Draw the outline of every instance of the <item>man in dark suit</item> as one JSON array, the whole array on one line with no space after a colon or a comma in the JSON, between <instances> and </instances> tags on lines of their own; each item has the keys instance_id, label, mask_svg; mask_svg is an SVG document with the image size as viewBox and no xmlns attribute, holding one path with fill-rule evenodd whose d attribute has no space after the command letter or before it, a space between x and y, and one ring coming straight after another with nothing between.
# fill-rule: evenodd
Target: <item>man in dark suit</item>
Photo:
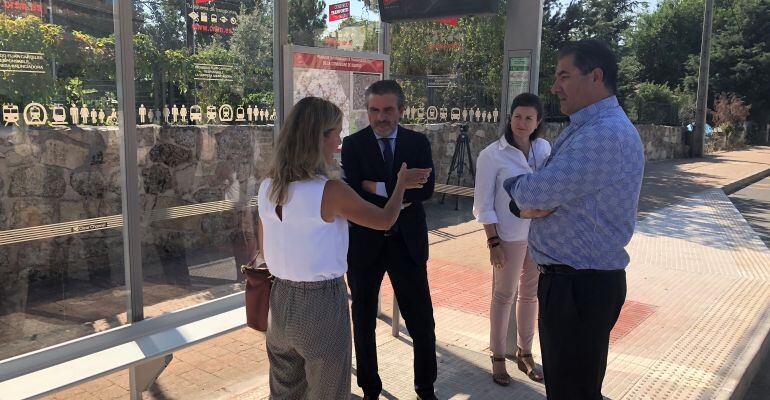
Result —
<instances>
[{"instance_id":1,"label":"man in dark suit","mask_svg":"<svg viewBox=\"0 0 770 400\"><path fill-rule=\"evenodd\" d=\"M385 271L389 276L409 333L413 340L415 389L420 399L435 399L433 384L437 375L435 347L435 326L427 275L428 243L426 218L422 202L430 198L434 190L435 176L432 170L427 182L421 189L406 190L401 213L396 223L387 231L377 231L351 223L348 259L348 281L352 296L352 315L357 366L357 383L363 389L366 399L376 399L383 388L378 372L375 333L379 290ZM395 185L398 170L404 161L408 168L433 168L430 143L424 135L399 126L398 121L404 110L404 93L396 81L384 80L373 83L365 92L369 126L345 138L342 145L342 167L346 181L361 197L382 208Z\"/></svg>"}]
</instances>

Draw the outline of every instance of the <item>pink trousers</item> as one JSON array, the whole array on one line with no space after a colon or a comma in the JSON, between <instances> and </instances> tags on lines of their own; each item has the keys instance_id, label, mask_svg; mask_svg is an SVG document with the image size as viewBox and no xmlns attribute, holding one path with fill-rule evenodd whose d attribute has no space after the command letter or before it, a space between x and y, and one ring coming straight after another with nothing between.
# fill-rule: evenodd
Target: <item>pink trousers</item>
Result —
<instances>
[{"instance_id":1,"label":"pink trousers","mask_svg":"<svg viewBox=\"0 0 770 400\"><path fill-rule=\"evenodd\" d=\"M506 262L502 268L494 268L493 279L493 290L490 314L490 351L496 355L502 355L506 353L506 346L507 332L512 304L518 289L516 312L517 332L517 344L526 353L530 353L532 345L538 308L537 299L537 292L539 273L537 267L528 254L526 241L511 242L501 241L501 245L505 255Z\"/></svg>"}]
</instances>

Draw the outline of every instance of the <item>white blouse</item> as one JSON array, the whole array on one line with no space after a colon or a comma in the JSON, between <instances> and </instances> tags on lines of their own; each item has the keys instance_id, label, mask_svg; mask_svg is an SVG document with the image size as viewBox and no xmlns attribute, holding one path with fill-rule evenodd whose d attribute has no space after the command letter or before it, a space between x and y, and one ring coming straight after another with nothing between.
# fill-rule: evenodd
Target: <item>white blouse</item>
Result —
<instances>
[{"instance_id":1,"label":"white blouse","mask_svg":"<svg viewBox=\"0 0 770 400\"><path fill-rule=\"evenodd\" d=\"M267 265L273 275L282 279L300 282L329 280L342 276L347 270L347 256L349 240L348 231L348 223L346 219L338 217L332 222L327 222L322 219L321 210L323 195L327 179L322 177L314 180L293 182L289 184L287 201L282 208L282 220L276 213L276 205L269 199L269 189L272 182L270 178L263 179L258 194L258 209L263 228L263 254Z\"/></svg>"},{"instance_id":2,"label":"white blouse","mask_svg":"<svg viewBox=\"0 0 770 400\"><path fill-rule=\"evenodd\" d=\"M530 220L517 218L509 210L510 197L503 187L503 182L510 177L533 172L543 167L550 155L551 149L549 142L541 138L535 139L530 147L528 160L521 151L507 142L503 135L499 140L490 144L478 155L476 170L474 194L473 214L480 224L496 224L497 233L501 240L508 241L526 241L528 236Z\"/></svg>"}]
</instances>

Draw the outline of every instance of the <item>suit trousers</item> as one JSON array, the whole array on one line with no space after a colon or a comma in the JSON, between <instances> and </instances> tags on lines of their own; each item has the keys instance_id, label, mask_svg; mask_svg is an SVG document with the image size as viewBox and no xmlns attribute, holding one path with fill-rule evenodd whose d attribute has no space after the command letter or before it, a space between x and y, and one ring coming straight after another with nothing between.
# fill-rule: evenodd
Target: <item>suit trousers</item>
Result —
<instances>
[{"instance_id":1,"label":"suit trousers","mask_svg":"<svg viewBox=\"0 0 770 400\"><path fill-rule=\"evenodd\" d=\"M543 272L540 276L538 289L539 311L539 330L547 399L552 400L603 400L601 390L606 368L610 333L618 318L626 295L626 284L625 271L572 270L568 267L558 272Z\"/></svg>"},{"instance_id":2,"label":"suit trousers","mask_svg":"<svg viewBox=\"0 0 770 400\"><path fill-rule=\"evenodd\" d=\"M437 373L435 325L427 275L427 267L425 263L417 264L410 257L402 236L397 233L385 238L385 243L372 265L349 265L348 278L352 299L352 314L356 360L356 368L357 382L366 395L375 396L381 392L382 384L378 371L375 332L378 303L378 295L385 271L389 275L401 313L413 342L414 358L414 383L417 394L432 394Z\"/></svg>"}]
</instances>

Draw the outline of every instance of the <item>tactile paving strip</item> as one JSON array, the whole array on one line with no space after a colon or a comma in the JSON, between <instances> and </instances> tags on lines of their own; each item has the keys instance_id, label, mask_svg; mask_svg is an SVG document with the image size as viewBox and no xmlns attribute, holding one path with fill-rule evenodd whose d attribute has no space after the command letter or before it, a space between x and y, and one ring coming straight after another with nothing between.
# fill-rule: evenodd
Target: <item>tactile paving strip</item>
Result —
<instances>
[{"instance_id":1,"label":"tactile paving strip","mask_svg":"<svg viewBox=\"0 0 770 400\"><path fill-rule=\"evenodd\" d=\"M669 347L662 356L656 357L637 381L619 397L626 399L712 399L723 390L733 390L727 385L730 376L735 374L736 363L754 356L746 353L747 344L758 335L764 337L768 333L758 331L768 316L770 305L770 253L722 191L711 190L702 193L690 200L662 210L641 222L638 229L641 234L630 247L633 256L633 246L650 246L654 243L667 253L667 262L660 264L648 250L641 264L652 263L662 270L677 270L697 273L701 276L723 276L720 292L708 295L710 305Z\"/></svg>"},{"instance_id":2,"label":"tactile paving strip","mask_svg":"<svg viewBox=\"0 0 770 400\"><path fill-rule=\"evenodd\" d=\"M757 235L745 219L728 198L721 190L710 190L702 194L702 198L714 209L718 219L730 241L734 245L732 249L732 255L738 265L741 275L752 278L767 280L770 276L770 253L764 243Z\"/></svg>"},{"instance_id":3,"label":"tactile paving strip","mask_svg":"<svg viewBox=\"0 0 770 400\"><path fill-rule=\"evenodd\" d=\"M747 342L754 333L752 329L763 316L770 303L770 286L767 282L745 279L737 282L722 294L713 307L700 317L694 325L676 341L666 355L654 362L647 372L622 398L627 399L691 399L712 398L724 382L725 378L742 354Z\"/></svg>"},{"instance_id":4,"label":"tactile paving strip","mask_svg":"<svg viewBox=\"0 0 770 400\"><path fill-rule=\"evenodd\" d=\"M629 250L639 246L653 247L655 251L643 251L645 259L634 259L633 262L664 266L668 269L719 275L744 277L765 280L770 278L770 257L767 249L722 190L707 190L688 200L650 214L638 224L634 240L629 246Z\"/></svg>"}]
</instances>

